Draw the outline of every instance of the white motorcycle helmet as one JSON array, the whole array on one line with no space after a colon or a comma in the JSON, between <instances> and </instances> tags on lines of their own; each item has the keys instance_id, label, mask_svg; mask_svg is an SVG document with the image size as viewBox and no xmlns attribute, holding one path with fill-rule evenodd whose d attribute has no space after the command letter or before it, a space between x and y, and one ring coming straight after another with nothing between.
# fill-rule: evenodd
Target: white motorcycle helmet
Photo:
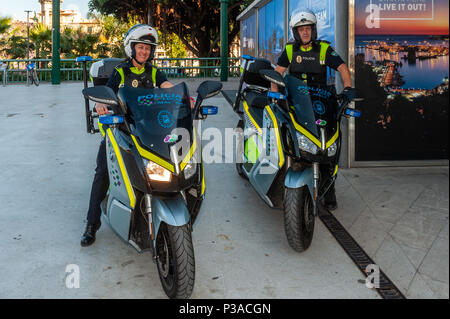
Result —
<instances>
[{"instance_id":1,"label":"white motorcycle helmet","mask_svg":"<svg viewBox=\"0 0 450 319\"><path fill-rule=\"evenodd\" d=\"M317 28L317 19L315 14L311 10L305 9L306 10L297 11L292 14L289 24L296 42L302 43L301 38L296 29L301 26L310 25L312 26L312 32L311 41L315 41L318 35ZM308 42L304 44L309 44Z\"/></svg>"},{"instance_id":2,"label":"white motorcycle helmet","mask_svg":"<svg viewBox=\"0 0 450 319\"><path fill-rule=\"evenodd\" d=\"M158 43L158 35L156 30L150 26L145 24L138 24L129 29L129 30L125 36L124 41L125 52L128 58L132 58L136 59L136 53L134 47L136 43L143 43L151 45L152 50L148 61L153 59Z\"/></svg>"}]
</instances>

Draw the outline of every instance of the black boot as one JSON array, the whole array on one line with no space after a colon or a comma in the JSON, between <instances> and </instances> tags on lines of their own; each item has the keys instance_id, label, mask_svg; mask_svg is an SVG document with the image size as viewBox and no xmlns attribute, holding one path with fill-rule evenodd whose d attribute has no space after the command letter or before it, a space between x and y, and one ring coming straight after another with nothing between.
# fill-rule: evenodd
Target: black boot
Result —
<instances>
[{"instance_id":1,"label":"black boot","mask_svg":"<svg viewBox=\"0 0 450 319\"><path fill-rule=\"evenodd\" d=\"M85 231L81 239L81 246L84 247L89 246L95 242L95 235L97 231L100 227L101 226L101 222L100 222L97 224L87 223Z\"/></svg>"},{"instance_id":2,"label":"black boot","mask_svg":"<svg viewBox=\"0 0 450 319\"><path fill-rule=\"evenodd\" d=\"M325 208L331 211L336 210L337 208L337 202L336 198L334 184L333 187L331 187L325 196L324 202Z\"/></svg>"}]
</instances>

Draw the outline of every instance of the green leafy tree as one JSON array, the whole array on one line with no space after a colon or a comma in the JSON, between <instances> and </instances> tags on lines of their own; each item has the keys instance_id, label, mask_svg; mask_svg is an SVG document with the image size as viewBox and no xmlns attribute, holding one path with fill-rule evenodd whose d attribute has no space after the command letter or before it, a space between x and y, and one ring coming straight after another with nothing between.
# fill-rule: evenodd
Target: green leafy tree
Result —
<instances>
[{"instance_id":1,"label":"green leafy tree","mask_svg":"<svg viewBox=\"0 0 450 319\"><path fill-rule=\"evenodd\" d=\"M126 21L130 16L138 17L141 24L147 20L148 12L148 0L89 0L89 8L90 12L96 11L104 15L112 15L122 20L122 21Z\"/></svg>"},{"instance_id":2,"label":"green leafy tree","mask_svg":"<svg viewBox=\"0 0 450 319\"><path fill-rule=\"evenodd\" d=\"M4 43L4 48L0 51L3 52L8 58L13 59L22 59L26 58L27 54L27 41L26 37L14 35L11 35Z\"/></svg>"},{"instance_id":3,"label":"green leafy tree","mask_svg":"<svg viewBox=\"0 0 450 319\"><path fill-rule=\"evenodd\" d=\"M0 35L7 32L10 29L11 25L11 18L9 17L0 17Z\"/></svg>"},{"instance_id":4,"label":"green leafy tree","mask_svg":"<svg viewBox=\"0 0 450 319\"><path fill-rule=\"evenodd\" d=\"M220 2L216 0L153 0L151 9L153 25L164 33L177 35L185 47L199 57L215 56L219 56L220 52ZM117 0L90 0L89 7L91 11L95 10L103 14L112 14L116 17L122 20L126 20L129 15L137 16L140 22L147 22L147 13L149 9L148 0L131 0L127 1ZM230 0L228 10L229 24L228 42L231 46L232 40L239 34L239 22L236 21L236 17L241 13L244 8L250 4L253 0Z\"/></svg>"},{"instance_id":5,"label":"green leafy tree","mask_svg":"<svg viewBox=\"0 0 450 319\"><path fill-rule=\"evenodd\" d=\"M89 15L90 17L95 19L100 22L101 27L101 31L99 37L99 42L97 45L96 49L98 56L102 58L105 57L125 57L123 42L123 38L127 31L134 25L138 22L136 17L129 15L126 21L121 20L117 18L113 15L109 15L95 14L91 12Z\"/></svg>"},{"instance_id":6,"label":"green leafy tree","mask_svg":"<svg viewBox=\"0 0 450 319\"><path fill-rule=\"evenodd\" d=\"M4 55L7 48L7 41L8 35L7 33L11 26L11 18L9 17L1 17L0 15L0 52Z\"/></svg>"},{"instance_id":7,"label":"green leafy tree","mask_svg":"<svg viewBox=\"0 0 450 319\"><path fill-rule=\"evenodd\" d=\"M159 43L163 46L164 50L170 59L171 58L182 58L186 57L187 52L185 46L177 35L172 33L173 34L168 34L158 31Z\"/></svg>"}]
</instances>

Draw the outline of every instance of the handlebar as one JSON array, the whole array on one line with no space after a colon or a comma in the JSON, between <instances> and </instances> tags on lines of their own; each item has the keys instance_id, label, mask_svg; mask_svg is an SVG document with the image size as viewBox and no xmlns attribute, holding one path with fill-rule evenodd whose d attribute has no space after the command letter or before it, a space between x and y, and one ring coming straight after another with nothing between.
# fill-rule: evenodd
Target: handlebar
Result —
<instances>
[{"instance_id":1,"label":"handlebar","mask_svg":"<svg viewBox=\"0 0 450 319\"><path fill-rule=\"evenodd\" d=\"M98 118L98 117L102 115L100 115L96 112L92 112L91 115L92 118ZM109 112L108 110L108 114L103 114L106 115L114 115L114 112L110 110Z\"/></svg>"},{"instance_id":2,"label":"handlebar","mask_svg":"<svg viewBox=\"0 0 450 319\"><path fill-rule=\"evenodd\" d=\"M357 98L349 99L346 95L342 94L338 94L340 95L337 95L337 100L339 104L337 118L339 121L350 103L354 101L355 102L359 102L365 100L362 98ZM361 113L360 111L351 109L353 110L349 114L345 114L346 117L352 116L353 117L360 117Z\"/></svg>"}]
</instances>

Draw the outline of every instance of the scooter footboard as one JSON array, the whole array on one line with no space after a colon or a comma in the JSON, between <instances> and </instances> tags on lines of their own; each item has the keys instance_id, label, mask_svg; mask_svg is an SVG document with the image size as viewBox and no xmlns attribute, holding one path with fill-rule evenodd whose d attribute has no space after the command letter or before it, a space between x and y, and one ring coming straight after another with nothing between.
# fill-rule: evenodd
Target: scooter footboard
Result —
<instances>
[{"instance_id":1,"label":"scooter footboard","mask_svg":"<svg viewBox=\"0 0 450 319\"><path fill-rule=\"evenodd\" d=\"M306 185L308 188L312 197L313 199L314 197L314 182L313 169L311 168L307 168L302 171L295 171L291 169L293 168L289 168L286 174L285 181L285 187L295 189L300 188Z\"/></svg>"},{"instance_id":2,"label":"scooter footboard","mask_svg":"<svg viewBox=\"0 0 450 319\"><path fill-rule=\"evenodd\" d=\"M164 222L169 225L176 226L181 226L187 224L190 220L190 216L187 207L183 198L180 193L174 197L169 199L163 199L156 196L152 196L152 214L153 224L155 235L155 240L158 233L161 222Z\"/></svg>"}]
</instances>

